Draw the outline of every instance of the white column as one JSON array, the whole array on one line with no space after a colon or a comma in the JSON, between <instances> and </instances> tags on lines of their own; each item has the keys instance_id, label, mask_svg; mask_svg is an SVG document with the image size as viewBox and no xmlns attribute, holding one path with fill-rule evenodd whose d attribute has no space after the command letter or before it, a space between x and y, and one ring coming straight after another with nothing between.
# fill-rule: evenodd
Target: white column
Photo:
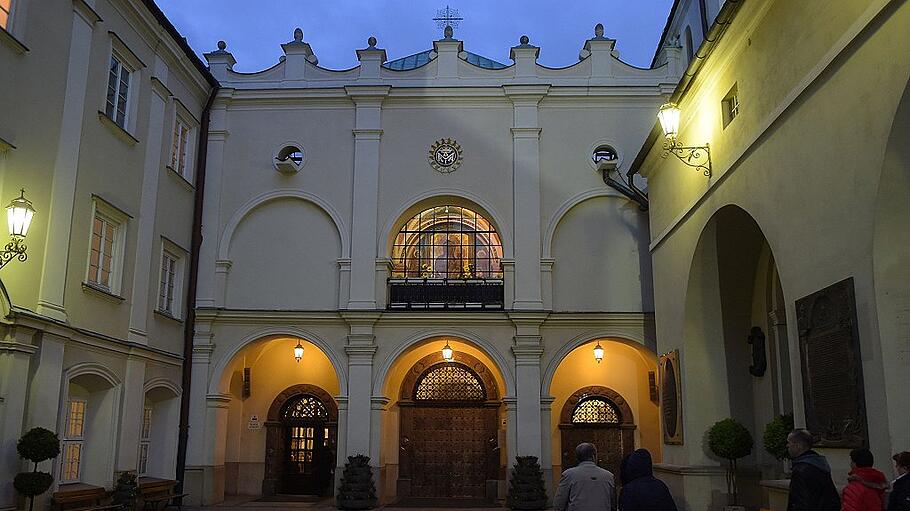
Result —
<instances>
[{"instance_id":1,"label":"white column","mask_svg":"<svg viewBox=\"0 0 910 511\"><path fill-rule=\"evenodd\" d=\"M541 288L541 263L540 174L538 104L548 91L548 86L505 86L505 92L513 104L513 201L515 273L515 285L513 309L543 309Z\"/></svg>"},{"instance_id":2,"label":"white column","mask_svg":"<svg viewBox=\"0 0 910 511\"><path fill-rule=\"evenodd\" d=\"M553 479L552 446L552 432L551 428L552 412L552 404L556 398L550 396L541 396L540 403L541 429L541 452L540 463L543 473L549 499L551 500L554 493Z\"/></svg>"},{"instance_id":3,"label":"white column","mask_svg":"<svg viewBox=\"0 0 910 511\"><path fill-rule=\"evenodd\" d=\"M517 410L516 419L517 424L516 437L518 455L525 456L529 455L541 458L542 450L541 407L540 392L541 382L540 359L543 351L539 329L546 316L540 313L514 313L510 315L515 327L514 343L512 350L515 357Z\"/></svg>"},{"instance_id":4,"label":"white column","mask_svg":"<svg viewBox=\"0 0 910 511\"><path fill-rule=\"evenodd\" d=\"M334 488L336 492L340 486L340 482L343 471L343 467L347 460L347 444L346 446L347 433L348 397L340 395L334 397L338 408L338 417L336 433L336 455L334 484Z\"/></svg>"},{"instance_id":5,"label":"white column","mask_svg":"<svg viewBox=\"0 0 910 511\"><path fill-rule=\"evenodd\" d=\"M376 484L378 498L382 501L385 486L381 480L381 473L382 465L381 461L382 429L382 422L383 412L386 410L390 400L384 396L371 396L371 403L370 430L371 435L370 442L370 463L373 468L374 483Z\"/></svg>"},{"instance_id":6,"label":"white column","mask_svg":"<svg viewBox=\"0 0 910 511\"><path fill-rule=\"evenodd\" d=\"M131 298L130 320L128 340L142 344L147 344L147 325L149 308L150 283L158 281L151 276L160 270L160 260L155 264L154 249L155 220L158 203L159 180L165 123L165 113L167 102L171 94L163 84L167 79L168 68L160 57L156 56L152 80L152 91L150 105L141 194Z\"/></svg>"},{"instance_id":7,"label":"white column","mask_svg":"<svg viewBox=\"0 0 910 511\"><path fill-rule=\"evenodd\" d=\"M9 327L0 342L0 509L15 509L17 496L12 484L14 476L20 471L21 462L16 449L17 441L23 432L27 395L23 388L28 379L31 361L38 348L32 344L33 330L20 327Z\"/></svg>"},{"instance_id":8,"label":"white column","mask_svg":"<svg viewBox=\"0 0 910 511\"><path fill-rule=\"evenodd\" d=\"M66 82L60 129L60 135L55 159L48 216L48 228L43 261L42 275L36 312L61 321L67 320L64 298L71 233L80 147L86 96L93 27L100 19L90 8L86 8L78 1L74 6Z\"/></svg>"},{"instance_id":9,"label":"white column","mask_svg":"<svg viewBox=\"0 0 910 511\"><path fill-rule=\"evenodd\" d=\"M120 412L120 427L119 440L115 471L134 471L138 469L138 451L145 398L144 389L146 363L144 359L132 356L127 359L125 375L122 385Z\"/></svg>"},{"instance_id":10,"label":"white column","mask_svg":"<svg viewBox=\"0 0 910 511\"><path fill-rule=\"evenodd\" d=\"M227 426L230 402L232 398L230 394L219 394L207 394L205 410L206 414L206 450L207 454L204 467L204 490L202 494L202 505L211 505L220 503L224 501L224 467Z\"/></svg>"},{"instance_id":11,"label":"white column","mask_svg":"<svg viewBox=\"0 0 910 511\"><path fill-rule=\"evenodd\" d=\"M355 104L354 152L352 222L350 294L347 309L376 309L375 282L375 269L378 204L381 125L381 105L390 87L376 87L346 87L346 91Z\"/></svg>"},{"instance_id":12,"label":"white column","mask_svg":"<svg viewBox=\"0 0 910 511\"><path fill-rule=\"evenodd\" d=\"M513 396L504 396L502 401L506 411L506 455L506 465L507 479L511 477L511 468L515 462L515 457L522 454L517 447L517 398Z\"/></svg>"},{"instance_id":13,"label":"white column","mask_svg":"<svg viewBox=\"0 0 910 511\"><path fill-rule=\"evenodd\" d=\"M186 466L202 467L205 463L206 455L206 416L205 411L211 358L214 347L212 343L211 322L205 321L197 321L192 358L192 378L190 390L190 402L188 422L189 426L188 433Z\"/></svg>"},{"instance_id":14,"label":"white column","mask_svg":"<svg viewBox=\"0 0 910 511\"><path fill-rule=\"evenodd\" d=\"M207 147L205 184L204 189L202 225L203 239L200 249L196 307L216 307L221 300L216 298L218 294L216 287L216 263L221 232L220 223L220 213L225 145L229 134L227 127L227 108L231 93L230 90L220 92L210 111L209 126Z\"/></svg>"},{"instance_id":15,"label":"white column","mask_svg":"<svg viewBox=\"0 0 910 511\"><path fill-rule=\"evenodd\" d=\"M345 349L348 356L348 412L346 450L348 456L357 454L370 455L372 402L371 398L372 384L372 360L377 348L372 343L372 335L364 336L355 334L348 336L348 344Z\"/></svg>"}]
</instances>

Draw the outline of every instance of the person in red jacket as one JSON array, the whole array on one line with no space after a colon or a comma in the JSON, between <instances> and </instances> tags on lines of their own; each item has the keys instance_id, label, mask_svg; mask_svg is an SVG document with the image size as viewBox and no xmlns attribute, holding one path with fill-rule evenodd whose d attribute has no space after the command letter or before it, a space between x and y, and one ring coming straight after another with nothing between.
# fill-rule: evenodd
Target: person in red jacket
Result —
<instances>
[{"instance_id":1,"label":"person in red jacket","mask_svg":"<svg viewBox=\"0 0 910 511\"><path fill-rule=\"evenodd\" d=\"M851 470L849 474L847 486L843 490L842 511L881 511L884 507L884 493L888 486L887 479L881 471L872 468L874 461L873 455L869 449L862 448L851 451Z\"/></svg>"}]
</instances>

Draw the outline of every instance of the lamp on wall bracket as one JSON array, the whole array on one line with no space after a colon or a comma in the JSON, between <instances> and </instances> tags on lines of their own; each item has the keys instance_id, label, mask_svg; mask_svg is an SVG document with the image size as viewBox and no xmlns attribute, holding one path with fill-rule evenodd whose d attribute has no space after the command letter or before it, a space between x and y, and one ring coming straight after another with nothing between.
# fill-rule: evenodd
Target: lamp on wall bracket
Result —
<instances>
[{"instance_id":1,"label":"lamp on wall bracket","mask_svg":"<svg viewBox=\"0 0 910 511\"><path fill-rule=\"evenodd\" d=\"M702 146L687 146L680 143L678 139L678 135L681 112L676 103L669 102L660 107L658 114L658 119L665 136L662 157L666 158L671 153L686 165L701 171L707 178L712 176L712 166L709 143Z\"/></svg>"},{"instance_id":2,"label":"lamp on wall bracket","mask_svg":"<svg viewBox=\"0 0 910 511\"><path fill-rule=\"evenodd\" d=\"M27 260L27 247L24 242L25 238L27 234L33 217L36 211L33 207L31 202L24 197L24 189L22 189L19 197L12 200L6 208L7 212L9 235L10 233L10 240L0 252L0 269L15 258L21 261Z\"/></svg>"},{"instance_id":3,"label":"lamp on wall bracket","mask_svg":"<svg viewBox=\"0 0 910 511\"><path fill-rule=\"evenodd\" d=\"M447 341L445 345L442 349L442 354L443 358L446 362L450 362L453 360L454 350L452 349Z\"/></svg>"},{"instance_id":4,"label":"lamp on wall bracket","mask_svg":"<svg viewBox=\"0 0 910 511\"><path fill-rule=\"evenodd\" d=\"M302 358L304 352L304 348L301 343L299 339L297 345L293 348L295 360L299 363Z\"/></svg>"},{"instance_id":5,"label":"lamp on wall bracket","mask_svg":"<svg viewBox=\"0 0 910 511\"><path fill-rule=\"evenodd\" d=\"M600 345L599 340L593 350L595 359L598 364L601 363L604 357L604 348Z\"/></svg>"}]
</instances>

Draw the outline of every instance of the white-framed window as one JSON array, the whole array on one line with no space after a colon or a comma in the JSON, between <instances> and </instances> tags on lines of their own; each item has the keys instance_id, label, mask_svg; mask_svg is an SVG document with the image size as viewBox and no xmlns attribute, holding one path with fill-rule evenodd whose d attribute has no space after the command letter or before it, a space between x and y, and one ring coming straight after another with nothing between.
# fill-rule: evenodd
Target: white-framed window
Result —
<instances>
[{"instance_id":1,"label":"white-framed window","mask_svg":"<svg viewBox=\"0 0 910 511\"><path fill-rule=\"evenodd\" d=\"M188 151L190 128L186 122L178 115L175 119L170 167L182 177L187 177Z\"/></svg>"},{"instance_id":2,"label":"white-framed window","mask_svg":"<svg viewBox=\"0 0 910 511\"><path fill-rule=\"evenodd\" d=\"M153 410L151 406L144 406L140 435L138 463L138 475L142 476L147 474L151 439L152 412Z\"/></svg>"},{"instance_id":3,"label":"white-framed window","mask_svg":"<svg viewBox=\"0 0 910 511\"><path fill-rule=\"evenodd\" d=\"M9 22L11 17L12 7L12 0L0 0L0 28L7 30L9 26Z\"/></svg>"},{"instance_id":4,"label":"white-framed window","mask_svg":"<svg viewBox=\"0 0 910 511\"><path fill-rule=\"evenodd\" d=\"M179 318L182 302L184 257L185 251L167 239L162 238L162 246L159 270L159 286L157 307L158 311L175 318Z\"/></svg>"},{"instance_id":5,"label":"white-framed window","mask_svg":"<svg viewBox=\"0 0 910 511\"><path fill-rule=\"evenodd\" d=\"M61 483L79 482L81 478L81 469L85 440L86 410L87 402L82 399L72 399L67 401L66 420L62 445L60 476Z\"/></svg>"},{"instance_id":6,"label":"white-framed window","mask_svg":"<svg viewBox=\"0 0 910 511\"><path fill-rule=\"evenodd\" d=\"M725 128L738 116L740 107L738 91L737 85L735 83L722 101L722 113L723 127Z\"/></svg>"},{"instance_id":7,"label":"white-framed window","mask_svg":"<svg viewBox=\"0 0 910 511\"><path fill-rule=\"evenodd\" d=\"M120 287L123 253L126 225L128 216L102 200L96 197L93 203L93 212L86 279L86 283L91 286L113 294L119 294Z\"/></svg>"},{"instance_id":8,"label":"white-framed window","mask_svg":"<svg viewBox=\"0 0 910 511\"><path fill-rule=\"evenodd\" d=\"M130 87L131 78L133 71L129 66L124 63L125 59L113 51L110 57L108 79L106 98L105 114L120 127L126 129L129 111Z\"/></svg>"}]
</instances>

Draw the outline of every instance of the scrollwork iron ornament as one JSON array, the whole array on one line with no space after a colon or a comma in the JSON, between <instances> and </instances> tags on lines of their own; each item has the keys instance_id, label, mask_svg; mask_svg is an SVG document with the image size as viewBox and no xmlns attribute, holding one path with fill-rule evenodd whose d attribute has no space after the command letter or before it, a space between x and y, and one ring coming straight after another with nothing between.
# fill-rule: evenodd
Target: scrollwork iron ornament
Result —
<instances>
[{"instance_id":1,"label":"scrollwork iron ornament","mask_svg":"<svg viewBox=\"0 0 910 511\"><path fill-rule=\"evenodd\" d=\"M4 250L0 251L0 268L1 268L11 261L17 259L22 262L27 261L27 246L22 241L21 237L13 237L11 241L5 246Z\"/></svg>"},{"instance_id":2,"label":"scrollwork iron ornament","mask_svg":"<svg viewBox=\"0 0 910 511\"><path fill-rule=\"evenodd\" d=\"M461 164L463 160L463 155L461 146L453 139L449 138L446 138L435 141L430 147L428 156L428 160L432 168L441 173L450 173L455 171Z\"/></svg>"},{"instance_id":3,"label":"scrollwork iron ornament","mask_svg":"<svg viewBox=\"0 0 910 511\"><path fill-rule=\"evenodd\" d=\"M685 164L703 172L706 177L711 177L711 169L712 165L709 145L699 146L685 146L681 145L675 140L665 140L663 148L662 158L666 158L670 154L672 154Z\"/></svg>"}]
</instances>

